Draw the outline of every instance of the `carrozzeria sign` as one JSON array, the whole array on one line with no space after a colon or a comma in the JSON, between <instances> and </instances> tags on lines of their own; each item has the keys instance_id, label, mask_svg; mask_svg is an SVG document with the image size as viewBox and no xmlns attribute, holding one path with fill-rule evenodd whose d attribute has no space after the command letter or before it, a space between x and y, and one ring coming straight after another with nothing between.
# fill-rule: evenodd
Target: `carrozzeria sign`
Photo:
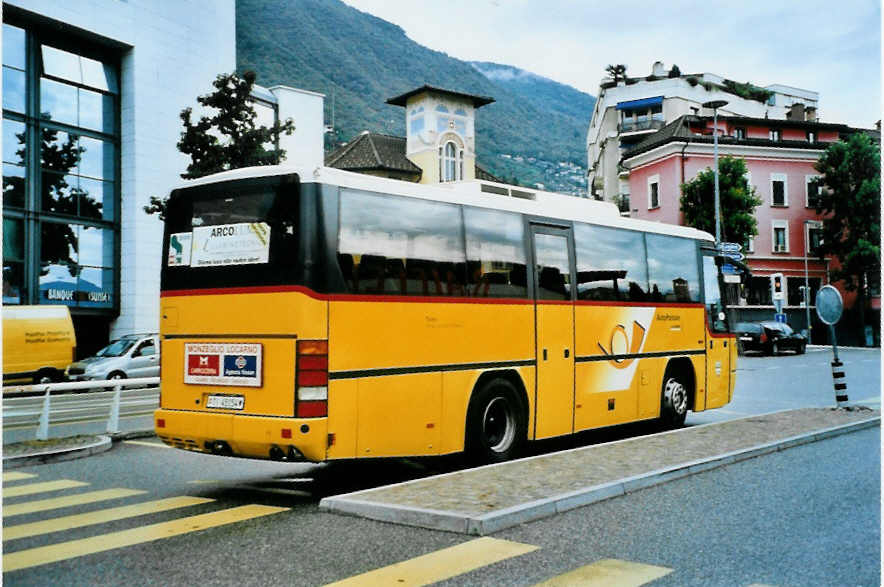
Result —
<instances>
[{"instance_id":1,"label":"carrozzeria sign","mask_svg":"<svg viewBox=\"0 0 884 587\"><path fill-rule=\"evenodd\" d=\"M258 343L185 343L184 382L190 384L243 386L258 387L262 386L262 345Z\"/></svg>"}]
</instances>

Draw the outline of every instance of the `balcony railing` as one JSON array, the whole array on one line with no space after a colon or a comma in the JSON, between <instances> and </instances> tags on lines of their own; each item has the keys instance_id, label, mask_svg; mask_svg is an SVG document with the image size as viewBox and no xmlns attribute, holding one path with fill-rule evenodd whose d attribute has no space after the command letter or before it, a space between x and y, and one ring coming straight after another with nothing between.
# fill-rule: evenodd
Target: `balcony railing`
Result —
<instances>
[{"instance_id":1,"label":"balcony railing","mask_svg":"<svg viewBox=\"0 0 884 587\"><path fill-rule=\"evenodd\" d=\"M662 120L647 120L635 121L629 120L631 121L622 121L619 125L619 132L622 133L652 130L658 130L664 127L666 123Z\"/></svg>"}]
</instances>

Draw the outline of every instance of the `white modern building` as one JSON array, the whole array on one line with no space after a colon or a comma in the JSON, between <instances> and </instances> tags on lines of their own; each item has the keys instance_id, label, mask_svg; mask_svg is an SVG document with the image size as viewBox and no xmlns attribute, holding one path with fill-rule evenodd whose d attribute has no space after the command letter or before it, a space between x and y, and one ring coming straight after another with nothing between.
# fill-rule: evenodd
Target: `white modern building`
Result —
<instances>
[{"instance_id":1,"label":"white modern building","mask_svg":"<svg viewBox=\"0 0 884 587\"><path fill-rule=\"evenodd\" d=\"M201 0L184 0L172 3L149 0L9 0L3 2L3 304L67 304L71 309L81 350L92 350L113 335L158 329L158 281L162 222L142 210L152 195L165 196L187 165L187 158L175 149L182 127L179 112L187 106L195 106L195 97L209 92L213 78L236 67L234 0L214 0L210 11Z\"/></svg>"},{"instance_id":2,"label":"white modern building","mask_svg":"<svg viewBox=\"0 0 884 587\"><path fill-rule=\"evenodd\" d=\"M727 104L719 109L719 114L757 118L786 119L816 121L819 96L817 92L776 84L764 88L735 82L711 73L683 74L676 70L665 68L662 62L654 62L649 76L614 80L608 77L602 80L587 135L588 179L588 191L590 196L610 201L629 196L628 172L620 167L621 153L682 115L711 115L712 111L701 106L706 102L724 100Z\"/></svg>"},{"instance_id":3,"label":"white modern building","mask_svg":"<svg viewBox=\"0 0 884 587\"><path fill-rule=\"evenodd\" d=\"M235 0L212 0L210 10L203 0L182 0L173 3L150 0L8 0L3 2L2 68L3 136L3 304L65 304L71 309L81 355L97 349L114 336L159 329L159 286L162 222L142 210L152 196L166 197L190 161L176 147L183 127L179 114L187 106L197 109L196 97L211 92L215 76L236 70ZM270 125L276 116L296 119L296 133L281 138L279 145L298 161L322 166L323 95L281 86L255 89L253 95L261 124Z\"/></svg>"}]
</instances>

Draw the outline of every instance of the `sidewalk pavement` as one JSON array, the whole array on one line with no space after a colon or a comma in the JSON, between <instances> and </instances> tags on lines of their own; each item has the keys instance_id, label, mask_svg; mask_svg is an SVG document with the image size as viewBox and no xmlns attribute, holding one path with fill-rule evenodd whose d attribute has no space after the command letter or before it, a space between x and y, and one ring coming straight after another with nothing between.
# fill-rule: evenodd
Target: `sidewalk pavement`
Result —
<instances>
[{"instance_id":1,"label":"sidewalk pavement","mask_svg":"<svg viewBox=\"0 0 884 587\"><path fill-rule=\"evenodd\" d=\"M44 441L34 440L4 444L2 451L2 466L4 470L8 469L76 459L89 456L110 450L114 441L136 438L150 437L154 435L153 430L131 432L109 435L81 435L59 438L52 438Z\"/></svg>"},{"instance_id":2,"label":"sidewalk pavement","mask_svg":"<svg viewBox=\"0 0 884 587\"><path fill-rule=\"evenodd\" d=\"M810 408L777 412L574 449L326 498L320 502L320 509L401 524L475 535L485 535L519 524L742 460L861 429L880 425L880 411L854 406L847 409L829 408Z\"/></svg>"}]
</instances>

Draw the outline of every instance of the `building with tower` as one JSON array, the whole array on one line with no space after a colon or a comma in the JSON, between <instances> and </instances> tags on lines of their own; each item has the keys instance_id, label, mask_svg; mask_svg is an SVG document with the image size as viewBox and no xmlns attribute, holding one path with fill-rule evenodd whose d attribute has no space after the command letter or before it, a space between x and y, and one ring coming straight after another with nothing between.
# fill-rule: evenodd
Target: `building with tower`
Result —
<instances>
[{"instance_id":1,"label":"building with tower","mask_svg":"<svg viewBox=\"0 0 884 587\"><path fill-rule=\"evenodd\" d=\"M425 85L385 101L389 104L404 107L406 116L406 138L365 131L349 142L326 156L326 165L341 169L420 183L434 183L480 179L492 181L499 181L476 164L475 112L478 108L494 102L494 98L477 96L435 87Z\"/></svg>"}]
</instances>

